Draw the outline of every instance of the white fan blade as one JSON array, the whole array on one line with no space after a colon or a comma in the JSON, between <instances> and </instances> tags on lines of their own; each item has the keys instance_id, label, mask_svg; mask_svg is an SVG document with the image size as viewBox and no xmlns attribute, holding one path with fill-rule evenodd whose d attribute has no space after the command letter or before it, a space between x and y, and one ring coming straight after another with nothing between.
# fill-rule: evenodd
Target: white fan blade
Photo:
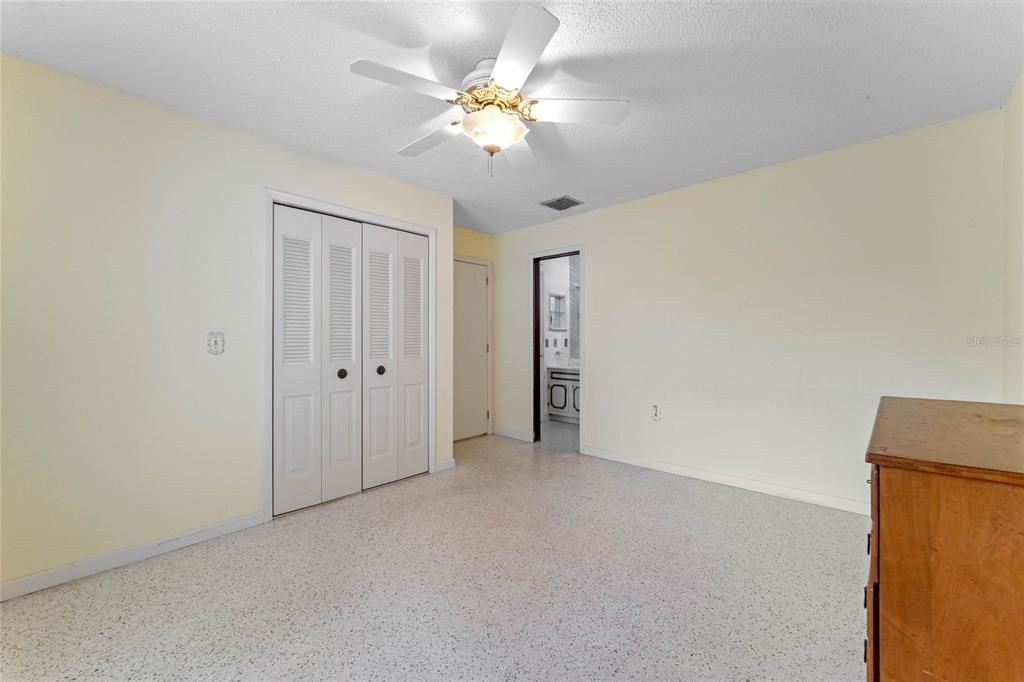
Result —
<instances>
[{"instance_id":1,"label":"white fan blade","mask_svg":"<svg viewBox=\"0 0 1024 682\"><path fill-rule=\"evenodd\" d=\"M459 94L458 90L443 85L397 69L375 62L362 59L352 62L350 69L353 73L418 92L431 97L448 101L454 100Z\"/></svg>"},{"instance_id":2,"label":"white fan blade","mask_svg":"<svg viewBox=\"0 0 1024 682\"><path fill-rule=\"evenodd\" d=\"M461 121L456 120L451 122L436 130L427 134L399 150L399 154L405 156L416 156L430 149L459 134L462 130Z\"/></svg>"},{"instance_id":3,"label":"white fan blade","mask_svg":"<svg viewBox=\"0 0 1024 682\"><path fill-rule=\"evenodd\" d=\"M526 4L522 4L517 8L492 72L491 77L497 85L507 89L520 90L559 26L559 20L542 8Z\"/></svg>"},{"instance_id":4,"label":"white fan blade","mask_svg":"<svg viewBox=\"0 0 1024 682\"><path fill-rule=\"evenodd\" d=\"M531 106L530 112L539 122L601 124L617 125L623 122L629 113L629 100L566 99L541 99Z\"/></svg>"}]
</instances>

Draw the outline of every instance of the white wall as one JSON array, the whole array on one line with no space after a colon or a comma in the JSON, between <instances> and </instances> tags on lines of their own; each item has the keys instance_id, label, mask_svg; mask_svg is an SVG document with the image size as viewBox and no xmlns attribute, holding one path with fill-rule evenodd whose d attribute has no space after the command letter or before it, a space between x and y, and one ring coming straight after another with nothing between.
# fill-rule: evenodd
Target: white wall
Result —
<instances>
[{"instance_id":1,"label":"white wall","mask_svg":"<svg viewBox=\"0 0 1024 682\"><path fill-rule=\"evenodd\" d=\"M269 391L267 187L437 229L437 401L436 452L438 460L451 459L452 295L452 205L451 198L338 164L35 65L4 56L2 70L3 177L2 292L3 331L2 570L4 580L164 538L260 511ZM207 330L226 331L226 354L214 357L204 353Z\"/></svg>"},{"instance_id":2,"label":"white wall","mask_svg":"<svg viewBox=\"0 0 1024 682\"><path fill-rule=\"evenodd\" d=\"M1004 357L1004 399L1009 402L1024 403L1024 70L1021 71L1005 107L1005 132L1004 181L1005 185L1003 266L1004 270L1004 327L1001 339Z\"/></svg>"},{"instance_id":3,"label":"white wall","mask_svg":"<svg viewBox=\"0 0 1024 682\"><path fill-rule=\"evenodd\" d=\"M1002 350L968 345L969 335L1000 334L1002 319L1003 112L992 111L499 235L496 299L496 428L508 432L530 432L530 253L582 244L586 278L584 303L582 445L585 452L864 511L868 498L864 453L879 395L999 400L1002 390ZM649 418L650 404L660 403L664 417L656 423ZM646 352L632 352L641 339Z\"/></svg>"}]
</instances>

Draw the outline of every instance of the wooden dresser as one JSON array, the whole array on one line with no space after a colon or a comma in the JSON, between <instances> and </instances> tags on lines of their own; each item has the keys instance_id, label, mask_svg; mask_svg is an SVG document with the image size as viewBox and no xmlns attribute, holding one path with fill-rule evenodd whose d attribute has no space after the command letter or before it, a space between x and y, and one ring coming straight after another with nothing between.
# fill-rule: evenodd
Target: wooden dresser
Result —
<instances>
[{"instance_id":1,"label":"wooden dresser","mask_svg":"<svg viewBox=\"0 0 1024 682\"><path fill-rule=\"evenodd\" d=\"M882 397L866 457L870 464L872 531L868 539L870 566L865 599L867 626L866 658L869 682L1024 682L1024 406Z\"/></svg>"}]
</instances>

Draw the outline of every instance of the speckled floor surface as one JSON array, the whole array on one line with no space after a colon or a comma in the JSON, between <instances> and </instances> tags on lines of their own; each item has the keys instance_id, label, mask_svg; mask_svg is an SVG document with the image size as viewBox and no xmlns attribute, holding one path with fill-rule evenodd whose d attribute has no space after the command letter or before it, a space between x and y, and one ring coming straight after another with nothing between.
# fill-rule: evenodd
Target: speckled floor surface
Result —
<instances>
[{"instance_id":1,"label":"speckled floor surface","mask_svg":"<svg viewBox=\"0 0 1024 682\"><path fill-rule=\"evenodd\" d=\"M458 443L455 470L412 479L278 519L268 524L2 604L2 679L466 679L638 679L848 682L861 679L867 518L492 436Z\"/></svg>"},{"instance_id":2,"label":"speckled floor surface","mask_svg":"<svg viewBox=\"0 0 1024 682\"><path fill-rule=\"evenodd\" d=\"M552 448L566 452L579 453L579 425L565 422L550 420L541 422L541 445L548 448Z\"/></svg>"}]
</instances>

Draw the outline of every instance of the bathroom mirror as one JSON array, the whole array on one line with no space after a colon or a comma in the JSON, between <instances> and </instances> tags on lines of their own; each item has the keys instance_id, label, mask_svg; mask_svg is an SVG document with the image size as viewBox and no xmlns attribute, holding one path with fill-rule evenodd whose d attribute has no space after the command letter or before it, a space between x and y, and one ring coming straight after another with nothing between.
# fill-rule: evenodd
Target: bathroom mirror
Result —
<instances>
[{"instance_id":1,"label":"bathroom mirror","mask_svg":"<svg viewBox=\"0 0 1024 682\"><path fill-rule=\"evenodd\" d=\"M568 312L566 302L566 296L563 294L549 294L549 323L548 328L552 331L567 331Z\"/></svg>"}]
</instances>

